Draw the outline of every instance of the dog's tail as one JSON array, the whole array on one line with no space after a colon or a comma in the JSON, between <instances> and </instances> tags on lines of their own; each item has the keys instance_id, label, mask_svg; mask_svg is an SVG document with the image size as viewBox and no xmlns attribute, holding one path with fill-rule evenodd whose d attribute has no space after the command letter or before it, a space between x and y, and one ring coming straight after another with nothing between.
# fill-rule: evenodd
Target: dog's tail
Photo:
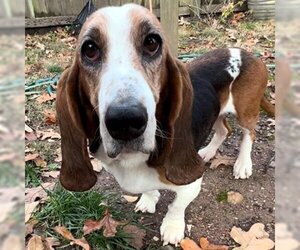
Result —
<instances>
[{"instance_id":1,"label":"dog's tail","mask_svg":"<svg viewBox=\"0 0 300 250\"><path fill-rule=\"evenodd\" d=\"M261 101L261 106L267 113L273 117L275 117L275 105L272 105L269 101L264 95Z\"/></svg>"}]
</instances>

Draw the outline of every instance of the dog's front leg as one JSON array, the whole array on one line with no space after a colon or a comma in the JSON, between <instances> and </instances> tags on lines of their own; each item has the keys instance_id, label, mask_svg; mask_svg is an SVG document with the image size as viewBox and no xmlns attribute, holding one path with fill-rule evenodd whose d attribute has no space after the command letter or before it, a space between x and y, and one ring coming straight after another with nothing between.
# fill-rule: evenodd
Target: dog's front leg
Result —
<instances>
[{"instance_id":1,"label":"dog's front leg","mask_svg":"<svg viewBox=\"0 0 300 250\"><path fill-rule=\"evenodd\" d=\"M163 241L163 245L171 244L175 244L177 246L184 237L185 223L185 210L188 205L197 197L201 189L202 178L201 178L192 183L187 185L177 186L172 190L176 192L176 197L174 201L169 205L167 213L163 220L160 230L161 236Z\"/></svg>"},{"instance_id":2,"label":"dog's front leg","mask_svg":"<svg viewBox=\"0 0 300 250\"><path fill-rule=\"evenodd\" d=\"M136 205L135 208L135 212L136 212L140 211L144 213L146 212L151 213L155 213L156 207L156 205L160 197L160 194L158 190L153 190L155 191L150 191L143 193Z\"/></svg>"}]
</instances>

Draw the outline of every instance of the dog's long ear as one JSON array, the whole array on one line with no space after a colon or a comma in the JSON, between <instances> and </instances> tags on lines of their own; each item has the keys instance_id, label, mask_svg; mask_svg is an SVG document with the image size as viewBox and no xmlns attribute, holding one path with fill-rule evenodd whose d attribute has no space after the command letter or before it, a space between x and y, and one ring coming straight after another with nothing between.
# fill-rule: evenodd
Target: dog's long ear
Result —
<instances>
[{"instance_id":1,"label":"dog's long ear","mask_svg":"<svg viewBox=\"0 0 300 250\"><path fill-rule=\"evenodd\" d=\"M158 105L157 104L156 116L159 128L156 138L157 146L157 151L151 155L148 162L150 166L162 167L165 171L165 175L166 179L175 184L180 185L188 184L201 177L204 171L204 163L196 150L194 144L192 132L192 116L193 94L193 90L189 75L184 65L168 53L166 61L166 71L164 74L162 88Z\"/></svg>"},{"instance_id":2,"label":"dog's long ear","mask_svg":"<svg viewBox=\"0 0 300 250\"><path fill-rule=\"evenodd\" d=\"M88 92L84 84L84 80L80 79L78 66L75 62L71 67L64 72L58 84L56 106L61 134L62 166L60 172L60 183L67 189L73 191L84 191L90 189L95 183L97 179L90 161L87 149L87 139L91 139L95 136L95 132L97 129L97 123L98 117L93 111L92 105L89 103Z\"/></svg>"}]
</instances>

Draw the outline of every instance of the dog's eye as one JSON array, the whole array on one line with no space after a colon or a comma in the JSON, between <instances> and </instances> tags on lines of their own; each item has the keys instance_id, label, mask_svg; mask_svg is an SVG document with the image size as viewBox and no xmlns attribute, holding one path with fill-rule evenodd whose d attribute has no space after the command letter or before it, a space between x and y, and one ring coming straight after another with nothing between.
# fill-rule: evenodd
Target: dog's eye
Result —
<instances>
[{"instance_id":1,"label":"dog's eye","mask_svg":"<svg viewBox=\"0 0 300 250\"><path fill-rule=\"evenodd\" d=\"M100 56L100 50L96 44L92 41L86 41L82 46L82 47L81 51L83 56L84 56L89 60L94 62L98 60L99 60Z\"/></svg>"},{"instance_id":2,"label":"dog's eye","mask_svg":"<svg viewBox=\"0 0 300 250\"><path fill-rule=\"evenodd\" d=\"M151 34L147 36L146 37L143 43L143 53L148 56L154 56L160 48L162 43L162 41L160 36L156 34Z\"/></svg>"}]
</instances>

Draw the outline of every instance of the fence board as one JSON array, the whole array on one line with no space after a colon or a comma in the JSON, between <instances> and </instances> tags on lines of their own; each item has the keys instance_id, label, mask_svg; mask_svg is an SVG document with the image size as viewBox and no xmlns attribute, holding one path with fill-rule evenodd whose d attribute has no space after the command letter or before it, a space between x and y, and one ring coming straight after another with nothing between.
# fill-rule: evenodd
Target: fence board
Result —
<instances>
[{"instance_id":1,"label":"fence board","mask_svg":"<svg viewBox=\"0 0 300 250\"><path fill-rule=\"evenodd\" d=\"M178 4L178 0L164 0L160 2L160 14L161 12L160 19L161 23L166 33L167 39L168 37L169 44L171 51L174 56L177 56L178 36L178 11L179 9Z\"/></svg>"},{"instance_id":2,"label":"fence board","mask_svg":"<svg viewBox=\"0 0 300 250\"><path fill-rule=\"evenodd\" d=\"M96 8L98 9L99 8L103 8L104 7L109 6L109 0L94 0L93 2Z\"/></svg>"},{"instance_id":3,"label":"fence board","mask_svg":"<svg viewBox=\"0 0 300 250\"><path fill-rule=\"evenodd\" d=\"M120 0L110 0L110 1L109 5L112 6L120 6L121 2Z\"/></svg>"}]
</instances>

